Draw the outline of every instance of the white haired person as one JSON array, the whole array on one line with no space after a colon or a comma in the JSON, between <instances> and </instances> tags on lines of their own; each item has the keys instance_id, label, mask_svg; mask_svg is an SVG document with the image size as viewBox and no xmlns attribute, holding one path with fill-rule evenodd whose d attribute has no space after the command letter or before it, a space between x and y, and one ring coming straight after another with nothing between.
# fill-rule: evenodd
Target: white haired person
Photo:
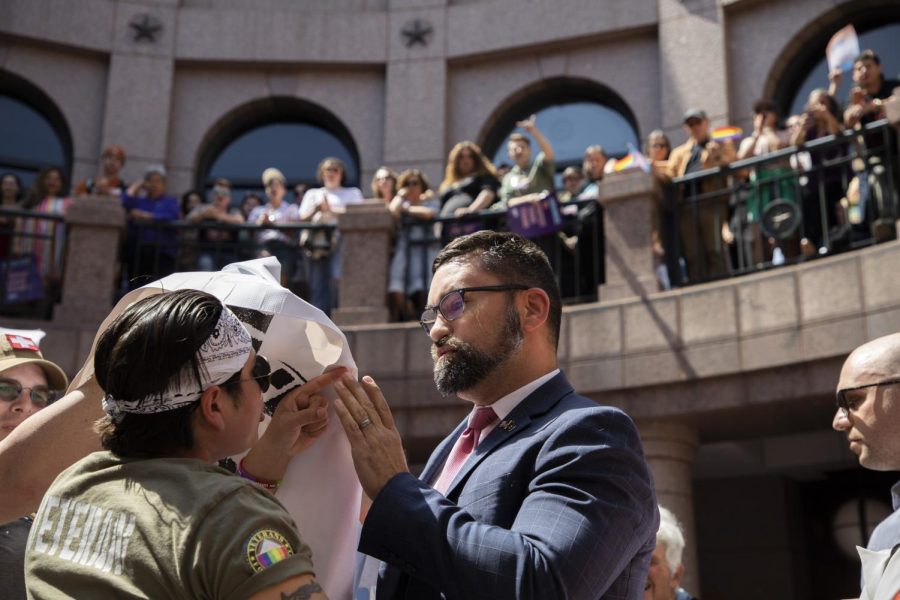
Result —
<instances>
[{"instance_id":1,"label":"white haired person","mask_svg":"<svg viewBox=\"0 0 900 600\"><path fill-rule=\"evenodd\" d=\"M679 586L684 572L682 558L685 542L681 526L674 514L668 509L659 505L660 523L656 539L656 546L652 554L644 596L644 600L694 600L692 596Z\"/></svg>"},{"instance_id":2,"label":"white haired person","mask_svg":"<svg viewBox=\"0 0 900 600\"><path fill-rule=\"evenodd\" d=\"M106 415L95 424L104 451L90 454L61 473L46 492L26 546L25 569L28 598L285 598L326 598L314 576L311 550L298 533L293 519L271 492L279 482L259 479L245 472L243 459L237 476L215 465L219 459L261 447L277 449L277 454L295 454L310 446L317 432L326 426L325 398L318 394L341 370L314 378L285 397L261 440L257 428L263 416L262 392L270 387L268 361L255 353L250 335L231 310L210 294L195 290L181 290L138 300L114 320L98 339L94 360L96 379L105 394L102 403Z\"/></svg>"}]
</instances>

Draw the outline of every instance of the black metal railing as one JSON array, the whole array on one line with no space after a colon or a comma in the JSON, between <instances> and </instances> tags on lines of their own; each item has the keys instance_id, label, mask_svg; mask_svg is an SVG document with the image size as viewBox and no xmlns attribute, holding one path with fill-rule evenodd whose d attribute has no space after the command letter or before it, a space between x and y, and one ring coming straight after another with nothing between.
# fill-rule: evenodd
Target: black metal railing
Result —
<instances>
[{"instance_id":1,"label":"black metal railing","mask_svg":"<svg viewBox=\"0 0 900 600\"><path fill-rule=\"evenodd\" d=\"M53 305L60 299L64 269L66 244L66 230L63 216L36 212L17 208L0 208L0 314L17 317L51 319Z\"/></svg>"},{"instance_id":2,"label":"black metal railing","mask_svg":"<svg viewBox=\"0 0 900 600\"><path fill-rule=\"evenodd\" d=\"M303 223L277 225L231 224L212 222L191 223L178 221L172 222L129 223L122 246L122 261L121 292L138 287L177 271L218 270L232 262L274 254L282 265L282 283L307 298L309 289L305 288L307 270L311 262L327 258L336 240L336 225Z\"/></svg>"},{"instance_id":3,"label":"black metal railing","mask_svg":"<svg viewBox=\"0 0 900 600\"><path fill-rule=\"evenodd\" d=\"M533 238L547 255L558 279L564 303L571 304L596 301L598 297L598 287L605 279L602 210L594 199L573 201L560 204L561 225L558 231ZM406 252L404 272L391 274L393 279L401 278L407 291L412 291L421 287L420 279L424 277L426 294L430 280L431 264L436 253L453 238L480 230L508 231L506 209L489 209L459 217L436 217L430 221L406 217L401 222L398 237L402 242L395 248L395 252Z\"/></svg>"},{"instance_id":4,"label":"black metal railing","mask_svg":"<svg viewBox=\"0 0 900 600\"><path fill-rule=\"evenodd\" d=\"M673 283L681 285L738 275L869 245L895 238L894 223L897 216L897 149L896 134L886 120L879 120L859 131L849 130L720 167L690 174L673 180L674 204L671 211L663 210L663 227L674 233L665 251L685 260L687 269L676 269Z\"/></svg>"}]
</instances>

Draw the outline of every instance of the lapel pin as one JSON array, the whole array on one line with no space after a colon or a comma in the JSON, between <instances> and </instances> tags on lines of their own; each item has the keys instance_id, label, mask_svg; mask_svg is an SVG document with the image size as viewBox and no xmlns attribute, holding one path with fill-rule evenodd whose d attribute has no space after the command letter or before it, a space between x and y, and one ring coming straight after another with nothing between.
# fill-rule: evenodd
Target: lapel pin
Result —
<instances>
[{"instance_id":1,"label":"lapel pin","mask_svg":"<svg viewBox=\"0 0 900 600\"><path fill-rule=\"evenodd\" d=\"M510 419L511 420L505 420L501 422L498 426L502 429L508 432L513 430L517 427L514 421Z\"/></svg>"}]
</instances>

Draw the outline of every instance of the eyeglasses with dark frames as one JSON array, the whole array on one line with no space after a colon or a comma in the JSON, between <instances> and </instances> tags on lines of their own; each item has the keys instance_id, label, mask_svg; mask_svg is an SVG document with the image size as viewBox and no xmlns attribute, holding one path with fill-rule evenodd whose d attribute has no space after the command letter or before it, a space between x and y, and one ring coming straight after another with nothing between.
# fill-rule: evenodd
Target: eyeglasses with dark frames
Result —
<instances>
[{"instance_id":1,"label":"eyeglasses with dark frames","mask_svg":"<svg viewBox=\"0 0 900 600\"><path fill-rule=\"evenodd\" d=\"M447 321L453 321L461 317L465 310L465 294L473 292L494 292L531 289L528 286L517 284L506 284L500 285L480 286L454 289L445 294L435 306L425 307L420 318L420 323L426 334L430 336L432 328L439 314Z\"/></svg>"},{"instance_id":2,"label":"eyeglasses with dark frames","mask_svg":"<svg viewBox=\"0 0 900 600\"><path fill-rule=\"evenodd\" d=\"M59 396L59 391L52 390L45 386L23 387L17 380L6 378L0 378L0 401L9 402L13 402L20 398L25 390L29 391L32 402L36 405L41 407L45 407L55 401Z\"/></svg>"},{"instance_id":3,"label":"eyeglasses with dark frames","mask_svg":"<svg viewBox=\"0 0 900 600\"><path fill-rule=\"evenodd\" d=\"M836 403L839 410L843 411L845 416L849 415L849 412L857 409L863 401L864 397L858 396L849 399L846 393L866 389L871 387L888 386L900 384L900 379L893 379L841 389L836 392Z\"/></svg>"}]
</instances>

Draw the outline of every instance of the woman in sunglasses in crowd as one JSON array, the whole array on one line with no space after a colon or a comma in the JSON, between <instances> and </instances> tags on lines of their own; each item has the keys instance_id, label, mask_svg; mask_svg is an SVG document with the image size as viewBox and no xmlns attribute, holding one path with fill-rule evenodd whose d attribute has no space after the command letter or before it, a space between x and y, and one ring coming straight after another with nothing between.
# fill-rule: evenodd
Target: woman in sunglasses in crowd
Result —
<instances>
[{"instance_id":1,"label":"woman in sunglasses in crowd","mask_svg":"<svg viewBox=\"0 0 900 600\"><path fill-rule=\"evenodd\" d=\"M439 249L439 243L426 243L429 238L434 238L431 221L437 215L440 208L440 201L431 191L429 181L420 169L408 169L401 173L398 180L399 190L388 207L400 227L390 265L388 290L391 321L413 320L418 317L425 305L431 277L431 264ZM412 221L422 221L418 225Z\"/></svg>"},{"instance_id":2,"label":"woman in sunglasses in crowd","mask_svg":"<svg viewBox=\"0 0 900 600\"><path fill-rule=\"evenodd\" d=\"M272 495L289 458L308 447L327 424L324 398L317 393L343 371L334 370L289 393L280 403L263 437L258 439L258 426L263 414L262 392L269 387L269 363L254 352L251 337L237 317L214 296L195 290L182 290L144 298L126 309L99 338L93 360L97 382L104 391L103 408L106 415L96 425L104 451L91 454L64 471L49 488L35 518L26 550L25 569L29 597L274 598L290 594L306 598L325 598L313 574L310 548L304 543L287 511ZM251 449L234 475L216 466L216 461Z\"/></svg>"},{"instance_id":3,"label":"woman in sunglasses in crowd","mask_svg":"<svg viewBox=\"0 0 900 600\"><path fill-rule=\"evenodd\" d=\"M4 439L28 417L50 404L67 386L67 377L59 366L43 358L34 339L20 333L0 330L0 440ZM26 596L23 569L23 560L26 540L33 520L33 515L28 515L0 525L0 596L12 600L24 600Z\"/></svg>"}]
</instances>

